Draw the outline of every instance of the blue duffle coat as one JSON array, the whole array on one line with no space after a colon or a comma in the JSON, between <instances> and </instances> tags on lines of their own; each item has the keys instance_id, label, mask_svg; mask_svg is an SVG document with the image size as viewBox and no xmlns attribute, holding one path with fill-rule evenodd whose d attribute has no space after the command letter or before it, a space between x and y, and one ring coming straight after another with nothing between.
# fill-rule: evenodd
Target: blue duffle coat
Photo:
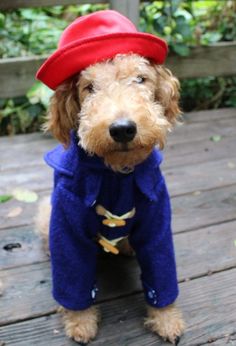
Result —
<instances>
[{"instance_id":1,"label":"blue duffle coat","mask_svg":"<svg viewBox=\"0 0 236 346\"><path fill-rule=\"evenodd\" d=\"M87 308L93 304L97 291L95 284L96 280L96 259L99 247L95 239L98 234L110 240L122 237L128 236L131 245L135 251L141 270L141 278L147 303L152 306L159 307L164 307L174 302L178 294L178 288L171 228L171 215L170 202L164 179L159 168L162 158L161 153L155 149L145 161L135 167L134 171L128 174L116 173L106 166L100 157L87 155L85 151L79 146L76 134L72 133L70 147L65 150L61 144L44 156L48 165L54 168L54 187L52 195L52 209L50 225L50 243L53 283L53 295L56 301L66 308L73 310L79 310ZM97 214L95 207L99 204L114 215L122 215L135 208L135 215L125 221L125 225L118 227L109 227L103 224L104 216Z\"/></svg>"}]
</instances>

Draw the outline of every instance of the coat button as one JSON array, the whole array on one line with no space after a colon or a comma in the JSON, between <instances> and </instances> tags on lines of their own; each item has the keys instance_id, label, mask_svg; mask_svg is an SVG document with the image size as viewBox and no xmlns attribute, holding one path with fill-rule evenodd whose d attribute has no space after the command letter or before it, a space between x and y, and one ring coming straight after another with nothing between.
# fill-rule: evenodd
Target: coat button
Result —
<instances>
[{"instance_id":1,"label":"coat button","mask_svg":"<svg viewBox=\"0 0 236 346\"><path fill-rule=\"evenodd\" d=\"M93 300L94 299L96 298L97 291L98 293L98 288L96 287L94 287L91 292L91 296Z\"/></svg>"},{"instance_id":2,"label":"coat button","mask_svg":"<svg viewBox=\"0 0 236 346\"><path fill-rule=\"evenodd\" d=\"M151 299L155 298L154 297L154 296L152 291L149 291L148 293L148 297Z\"/></svg>"}]
</instances>

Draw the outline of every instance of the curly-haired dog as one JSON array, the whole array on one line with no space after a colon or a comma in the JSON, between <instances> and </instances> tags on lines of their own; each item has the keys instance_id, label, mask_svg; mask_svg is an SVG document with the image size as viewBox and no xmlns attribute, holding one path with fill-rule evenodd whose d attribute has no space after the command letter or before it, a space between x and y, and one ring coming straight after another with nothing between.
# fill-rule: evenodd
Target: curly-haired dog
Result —
<instances>
[{"instance_id":1,"label":"curly-haired dog","mask_svg":"<svg viewBox=\"0 0 236 346\"><path fill-rule=\"evenodd\" d=\"M121 48L115 39L121 36L124 43L124 24L122 34L110 34L119 47L108 56L103 52L99 59L79 67L82 61L77 61L74 69L69 69L74 63L64 54L65 48L46 64L47 73L43 67L37 77L54 89L48 120L45 126L62 144L46 155L46 162L55 169L50 228L50 246L53 276L53 295L62 307L66 334L77 341L87 343L96 336L100 317L97 308L92 305L97 291L95 280L98 243L106 250L114 253L135 251L142 273L141 277L148 306L148 314L144 325L165 339L177 344L184 329L184 323L180 312L174 304L178 294L173 246L170 222L170 208L169 199L164 180L159 168L162 158L158 146L161 150L165 143L167 134L173 127L180 113L178 105L179 95L179 83L170 71L160 65L161 60L160 51L167 48L161 40L159 53L148 54L150 37L138 33L127 36L132 47ZM113 11L103 11L83 18L92 18L98 27L100 21L108 25L122 21L129 26L129 31L134 29L133 25L124 17ZM49 204L43 203L38 217L40 230L47 234L50 209ZM55 71L50 67L62 58L69 71L65 80L63 66ZM144 40L139 48L135 45L140 37L148 41L144 50ZM79 58L88 47L83 47L83 52L74 41L72 48L80 49ZM96 55L102 53L97 47Z\"/></svg>"}]
</instances>

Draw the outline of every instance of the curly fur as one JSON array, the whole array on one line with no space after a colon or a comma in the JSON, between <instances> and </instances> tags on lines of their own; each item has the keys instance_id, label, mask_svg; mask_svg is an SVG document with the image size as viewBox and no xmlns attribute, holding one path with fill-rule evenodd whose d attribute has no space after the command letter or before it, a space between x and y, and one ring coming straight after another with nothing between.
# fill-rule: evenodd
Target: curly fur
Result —
<instances>
[{"instance_id":1,"label":"curly fur","mask_svg":"<svg viewBox=\"0 0 236 346\"><path fill-rule=\"evenodd\" d=\"M167 132L171 130L180 114L178 103L179 99L179 83L169 70L162 66L156 65L137 55L118 55L114 59L91 66L58 87L51 101L48 119L44 129L51 131L56 138L66 146L69 144L69 130L73 128L78 129L80 144L87 152L103 157L105 162L116 171L125 166L133 166L141 162L148 156L155 145L159 145L160 149L164 146ZM116 119L124 117L135 121L138 128L137 134L132 142L128 144L128 151L122 151L121 145L114 142L108 132L109 125ZM144 77L144 83L138 84L136 79L140 76ZM93 84L93 92L88 91Z\"/></svg>"},{"instance_id":2,"label":"curly fur","mask_svg":"<svg viewBox=\"0 0 236 346\"><path fill-rule=\"evenodd\" d=\"M178 339L182 334L185 328L185 324L182 317L182 314L178 308L173 304L172 304L167 307L158 309L152 307L148 307L147 312L148 310L148 316L145 320L144 325L153 332L158 334L165 340L167 340L174 344L175 344Z\"/></svg>"}]
</instances>

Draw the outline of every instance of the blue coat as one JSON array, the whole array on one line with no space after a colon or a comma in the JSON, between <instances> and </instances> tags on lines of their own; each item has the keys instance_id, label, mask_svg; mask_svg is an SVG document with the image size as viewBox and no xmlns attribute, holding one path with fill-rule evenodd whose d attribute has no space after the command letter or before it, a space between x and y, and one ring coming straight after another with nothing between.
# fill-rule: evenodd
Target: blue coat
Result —
<instances>
[{"instance_id":1,"label":"blue coat","mask_svg":"<svg viewBox=\"0 0 236 346\"><path fill-rule=\"evenodd\" d=\"M141 278L147 303L156 307L164 307L174 302L178 294L178 287L171 229L171 214L169 197L164 180L159 167L162 160L161 153L155 149L144 162L136 166L134 171L128 174L116 173L107 167L98 156L89 156L79 146L75 133L72 133L70 147L66 150L60 145L45 155L45 159L48 165L54 168L54 187L52 195L52 210L50 226L50 245L53 280L53 295L56 301L66 308L73 310L79 310L87 308L93 304L97 291L95 284L96 280L96 259L99 246L95 239L99 234L109 240L121 237L128 236L131 245L135 251L141 270ZM96 205L101 205L111 213L120 216L135 208L135 216L125 219L125 225L113 228L103 224L104 216L96 214Z\"/></svg>"}]
</instances>

